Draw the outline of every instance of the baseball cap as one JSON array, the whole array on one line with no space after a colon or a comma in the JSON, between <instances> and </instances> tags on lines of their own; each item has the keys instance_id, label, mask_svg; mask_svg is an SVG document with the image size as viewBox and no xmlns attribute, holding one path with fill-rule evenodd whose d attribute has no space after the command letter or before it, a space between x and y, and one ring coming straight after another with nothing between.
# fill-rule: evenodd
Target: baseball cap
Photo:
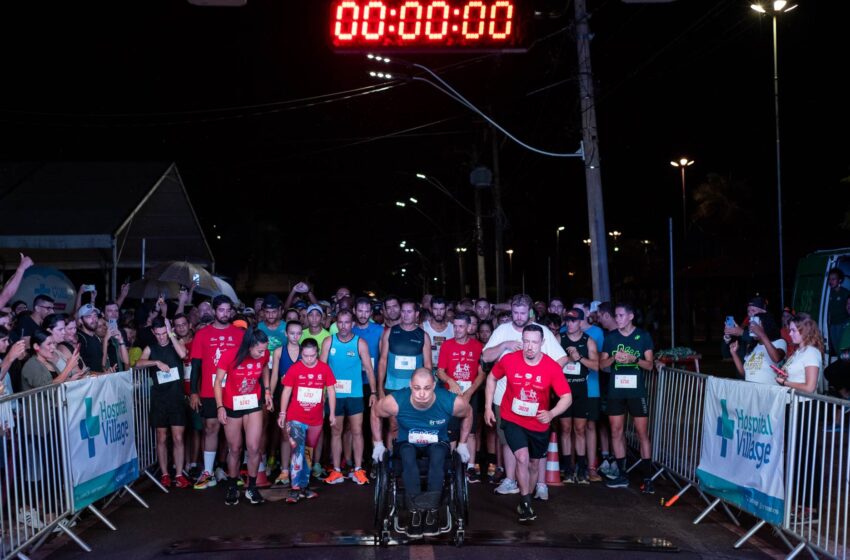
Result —
<instances>
[{"instance_id":1,"label":"baseball cap","mask_svg":"<svg viewBox=\"0 0 850 560\"><path fill-rule=\"evenodd\" d=\"M247 322L245 320L241 319L237 319L232 322L232 325L236 327L240 328L244 330L247 330L248 326Z\"/></svg>"},{"instance_id":2,"label":"baseball cap","mask_svg":"<svg viewBox=\"0 0 850 560\"><path fill-rule=\"evenodd\" d=\"M589 311L592 313L597 312L601 301L595 300L593 302L592 300L589 306Z\"/></svg>"},{"instance_id":3,"label":"baseball cap","mask_svg":"<svg viewBox=\"0 0 850 560\"><path fill-rule=\"evenodd\" d=\"M243 316L244 315L255 315L256 313L253 307L245 307L242 311Z\"/></svg>"},{"instance_id":4,"label":"baseball cap","mask_svg":"<svg viewBox=\"0 0 850 560\"><path fill-rule=\"evenodd\" d=\"M748 306L752 306L757 308L767 310L767 299L761 296L757 295L750 298L748 302Z\"/></svg>"},{"instance_id":5,"label":"baseball cap","mask_svg":"<svg viewBox=\"0 0 850 560\"><path fill-rule=\"evenodd\" d=\"M565 317L566 320L577 320L582 321L585 317L583 310L577 308L573 308L566 312Z\"/></svg>"},{"instance_id":6,"label":"baseball cap","mask_svg":"<svg viewBox=\"0 0 850 560\"><path fill-rule=\"evenodd\" d=\"M81 306L77 313L77 319L93 314L100 314L100 310L95 307L94 305L90 304L86 304Z\"/></svg>"},{"instance_id":7,"label":"baseball cap","mask_svg":"<svg viewBox=\"0 0 850 560\"><path fill-rule=\"evenodd\" d=\"M307 314L308 314L313 311L317 311L321 314L324 315L324 310L320 305L316 304L312 304L307 307Z\"/></svg>"},{"instance_id":8,"label":"baseball cap","mask_svg":"<svg viewBox=\"0 0 850 560\"><path fill-rule=\"evenodd\" d=\"M308 304L305 302L300 300L294 303L294 308L299 309L303 309L308 307Z\"/></svg>"},{"instance_id":9,"label":"baseball cap","mask_svg":"<svg viewBox=\"0 0 850 560\"><path fill-rule=\"evenodd\" d=\"M281 303L279 299L276 295L270 294L265 297L263 303L263 309L275 309L281 307Z\"/></svg>"}]
</instances>

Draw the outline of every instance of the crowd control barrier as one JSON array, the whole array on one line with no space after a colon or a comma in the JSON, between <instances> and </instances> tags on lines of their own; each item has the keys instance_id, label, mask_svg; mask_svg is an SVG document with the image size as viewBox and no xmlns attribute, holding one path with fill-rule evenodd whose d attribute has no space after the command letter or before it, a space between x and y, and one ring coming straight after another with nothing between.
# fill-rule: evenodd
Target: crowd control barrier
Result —
<instances>
[{"instance_id":1,"label":"crowd control barrier","mask_svg":"<svg viewBox=\"0 0 850 560\"><path fill-rule=\"evenodd\" d=\"M738 520L729 507L739 508L755 516L759 521L733 545L737 549L764 526L769 525L790 550L789 559L805 551L814 556L848 559L847 538L850 521L850 402L821 395L806 394L779 386L768 387L737 380L722 380L702 374L663 367L653 377L651 424L653 462L658 468L655 477L665 473L680 489L664 503L669 508L691 488L709 505L693 522L698 523L719 505L737 525ZM718 457L742 457L751 462L753 469L761 469L762 480L750 486L740 484L738 471L723 474ZM748 403L763 414L751 412L739 402ZM770 469L782 475L776 477L764 474Z\"/></svg>"},{"instance_id":2,"label":"crowd control barrier","mask_svg":"<svg viewBox=\"0 0 850 560\"><path fill-rule=\"evenodd\" d=\"M149 398L149 377L146 370L136 370L43 387L20 393L0 397L0 559L15 557L25 560L52 536L64 533L88 553L92 549L73 530L79 516L88 511L113 530L118 530L101 511L118 496L128 493L142 506L149 507L130 486L143 472L159 485L147 468L156 463L155 435L148 422Z\"/></svg>"}]
</instances>

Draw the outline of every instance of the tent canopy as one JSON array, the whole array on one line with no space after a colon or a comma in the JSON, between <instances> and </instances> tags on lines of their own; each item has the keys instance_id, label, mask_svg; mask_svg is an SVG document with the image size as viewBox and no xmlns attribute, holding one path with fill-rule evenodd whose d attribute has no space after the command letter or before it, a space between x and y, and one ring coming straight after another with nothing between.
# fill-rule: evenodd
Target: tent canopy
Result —
<instances>
[{"instance_id":1,"label":"tent canopy","mask_svg":"<svg viewBox=\"0 0 850 560\"><path fill-rule=\"evenodd\" d=\"M38 264L63 269L94 269L111 270L114 275L118 268L141 268L143 255L142 246L144 239L146 266L169 260L185 260L214 269L214 259L174 162L53 162L31 167L24 172L19 168L6 168L0 181L0 207L3 217L0 221L0 266L7 269L17 266L20 251L30 255Z\"/></svg>"}]
</instances>

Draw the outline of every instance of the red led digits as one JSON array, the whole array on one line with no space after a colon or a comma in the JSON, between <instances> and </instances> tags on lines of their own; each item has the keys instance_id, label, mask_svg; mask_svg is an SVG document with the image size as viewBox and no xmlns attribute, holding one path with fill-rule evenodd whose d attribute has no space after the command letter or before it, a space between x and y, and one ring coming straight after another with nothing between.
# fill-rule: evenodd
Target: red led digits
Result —
<instances>
[{"instance_id":1,"label":"red led digits","mask_svg":"<svg viewBox=\"0 0 850 560\"><path fill-rule=\"evenodd\" d=\"M464 6L462 34L466 39L478 39L485 33L485 21L487 13L487 8L482 0L473 0ZM474 31L470 31L470 24L477 16L478 23ZM477 14L472 12L473 8L477 9Z\"/></svg>"},{"instance_id":2,"label":"red led digits","mask_svg":"<svg viewBox=\"0 0 850 560\"><path fill-rule=\"evenodd\" d=\"M333 45L343 50L378 46L389 49L427 47L442 47L485 50L492 49L506 49L521 50L517 29L526 27L519 21L525 18L526 10L518 14L517 5L526 6L525 0L331 0L331 32ZM520 35L525 36L528 32L522 31Z\"/></svg>"},{"instance_id":3,"label":"red led digits","mask_svg":"<svg viewBox=\"0 0 850 560\"><path fill-rule=\"evenodd\" d=\"M375 41L379 40L383 37L387 12L387 8L381 0L370 0L366 5L363 11L363 20L361 29L361 33L365 40L370 41Z\"/></svg>"}]
</instances>

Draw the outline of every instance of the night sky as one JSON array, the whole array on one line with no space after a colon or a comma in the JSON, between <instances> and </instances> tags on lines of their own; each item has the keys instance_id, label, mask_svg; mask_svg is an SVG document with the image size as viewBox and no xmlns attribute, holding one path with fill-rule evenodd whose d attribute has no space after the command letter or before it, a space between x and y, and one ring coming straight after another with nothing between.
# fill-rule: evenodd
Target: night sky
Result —
<instances>
[{"instance_id":1,"label":"night sky","mask_svg":"<svg viewBox=\"0 0 850 560\"><path fill-rule=\"evenodd\" d=\"M175 160L214 249L219 272L233 277L247 266L263 271L296 273L314 279L325 292L344 281L356 288L419 293L419 270L444 278L449 295L457 294L457 245L471 246L473 218L434 187L414 177L419 172L434 176L467 207L474 205L468 174L477 165L493 166L491 132L474 114L422 83L395 82L381 92L367 73L373 67L361 56L334 54L328 45L326 0L249 1L244 8L198 8L182 0L66 4L62 7L2 6L3 87L0 96L0 158L6 162L64 160ZM700 271L736 266L733 282L743 290L776 291L776 200L771 26L769 17L759 17L744 0L692 1L638 5L612 0L588 0L607 228L624 232L612 268L615 291L629 284L662 288L665 284L667 215L681 228L681 182L669 161L684 154L697 161L688 171L688 262ZM779 20L780 90L788 295L797 258L815 249L847 245L848 231L839 227L850 207L849 185L840 181L850 175L847 93L847 2L800 0L800 7ZM409 55L405 58L427 65L524 141L549 151L576 151L581 137L572 2L537 2L534 9L551 16L535 23L536 45L526 54ZM513 248L513 282L517 287L525 270L529 290L544 295L547 257L554 253L556 226L567 226L561 238L563 269L575 272L558 286L569 295L589 295L585 185L582 161L537 156L497 136L506 223L505 248ZM393 204L413 195L431 219ZM492 220L484 219L488 255L492 256ZM422 258L399 250L401 239L420 250ZM471 285L472 251L465 264ZM493 210L485 193L484 215Z\"/></svg>"}]
</instances>

